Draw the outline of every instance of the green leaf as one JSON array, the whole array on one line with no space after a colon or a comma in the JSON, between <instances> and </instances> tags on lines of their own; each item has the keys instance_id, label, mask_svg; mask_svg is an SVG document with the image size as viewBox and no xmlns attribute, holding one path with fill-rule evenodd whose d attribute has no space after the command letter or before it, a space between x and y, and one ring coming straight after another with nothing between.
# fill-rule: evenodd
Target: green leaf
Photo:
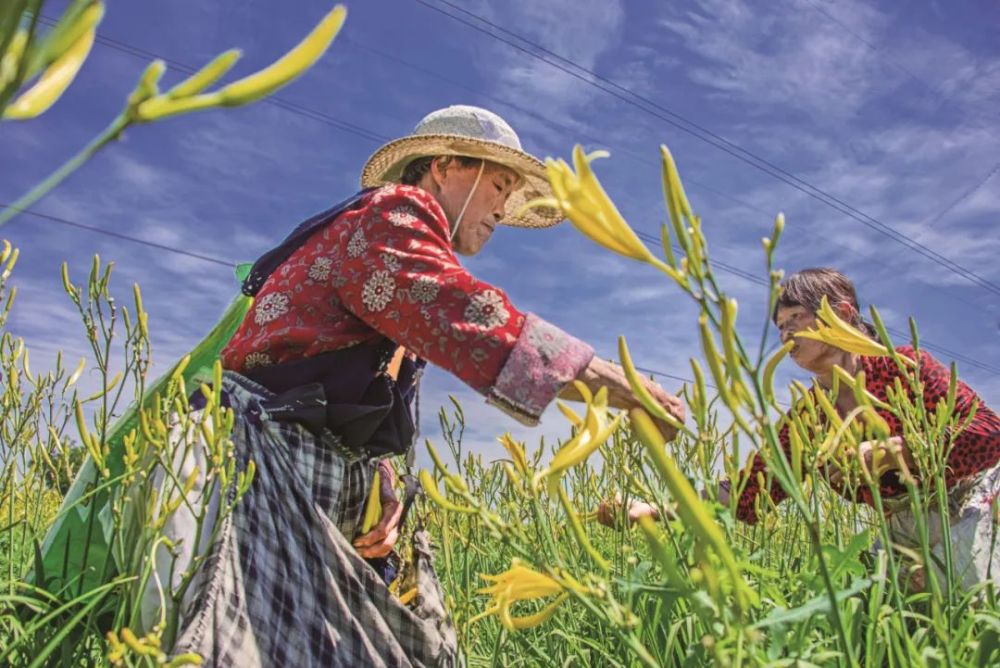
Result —
<instances>
[{"instance_id":1,"label":"green leaf","mask_svg":"<svg viewBox=\"0 0 1000 668\"><path fill-rule=\"evenodd\" d=\"M788 609L778 608L762 620L754 624L752 628L761 629L780 624L794 623L806 620L817 614L827 614L832 610L829 596L822 595L814 598L798 608ZM857 579L847 588L836 593L835 598L838 605L847 599L869 588L872 584L872 580L866 579Z\"/></svg>"}]
</instances>

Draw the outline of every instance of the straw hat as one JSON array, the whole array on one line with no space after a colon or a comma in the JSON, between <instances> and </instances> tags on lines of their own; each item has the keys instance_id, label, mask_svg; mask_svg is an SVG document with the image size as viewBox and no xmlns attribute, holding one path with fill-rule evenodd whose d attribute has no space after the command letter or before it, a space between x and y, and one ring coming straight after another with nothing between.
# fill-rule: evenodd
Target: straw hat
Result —
<instances>
[{"instance_id":1,"label":"straw hat","mask_svg":"<svg viewBox=\"0 0 1000 668\"><path fill-rule=\"evenodd\" d=\"M490 111L475 106L455 105L431 113L421 120L411 135L392 141L378 149L367 161L362 172L361 187L374 187L389 183L398 183L406 166L413 160L421 157L446 155L479 158L503 165L515 171L521 178L520 183L509 197L506 205L507 215L500 223L505 225L539 228L553 226L564 218L559 211L551 208L536 208L515 216L524 203L539 197L552 196L544 165L539 159L523 151L518 136L506 121Z\"/></svg>"}]
</instances>

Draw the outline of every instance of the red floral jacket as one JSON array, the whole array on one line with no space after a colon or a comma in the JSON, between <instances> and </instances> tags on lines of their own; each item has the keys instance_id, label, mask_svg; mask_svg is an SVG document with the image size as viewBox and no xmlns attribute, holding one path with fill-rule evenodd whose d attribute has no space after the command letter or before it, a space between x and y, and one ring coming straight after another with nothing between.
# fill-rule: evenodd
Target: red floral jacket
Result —
<instances>
[{"instance_id":1,"label":"red floral jacket","mask_svg":"<svg viewBox=\"0 0 1000 668\"><path fill-rule=\"evenodd\" d=\"M960 480L993 467L1000 459L1000 418L964 383L959 381L957 385L955 414L964 417L969 415L974 403L979 400L974 419L955 439L947 460L946 484L950 487ZM894 386L895 378L900 378L902 387L913 397L910 385L891 358L862 356L859 361L865 374L866 390L882 401L887 401L887 389ZM940 401L946 400L950 381L950 371L926 351L919 351L919 373L924 389L924 403L927 410L932 413ZM750 465L749 479L738 501L737 517L746 523L755 523L758 519L754 500L761 491L757 478L759 473L767 476L766 465L758 453ZM889 497L902 494L905 489L894 472L888 472L880 482L880 494ZM889 424L891 435L902 435L902 427L898 418L888 411L877 409L878 414ZM769 480L768 492L773 503L780 503L787 495L778 483ZM862 487L853 499L871 505L875 503L870 489ZM790 456L787 422L778 435L786 455ZM916 360L915 350L910 346L902 346L895 350L901 355Z\"/></svg>"},{"instance_id":2,"label":"red floral jacket","mask_svg":"<svg viewBox=\"0 0 1000 668\"><path fill-rule=\"evenodd\" d=\"M451 245L448 222L438 202L428 192L413 186L389 185L368 194L357 208L344 213L317 232L270 276L256 296L255 304L222 354L223 367L241 373L257 367L302 359L385 336L415 354L453 373L500 408L528 425L534 423L563 386L577 376L595 354L592 348L538 317L518 310L502 290L477 279L460 265Z\"/></svg>"}]
</instances>

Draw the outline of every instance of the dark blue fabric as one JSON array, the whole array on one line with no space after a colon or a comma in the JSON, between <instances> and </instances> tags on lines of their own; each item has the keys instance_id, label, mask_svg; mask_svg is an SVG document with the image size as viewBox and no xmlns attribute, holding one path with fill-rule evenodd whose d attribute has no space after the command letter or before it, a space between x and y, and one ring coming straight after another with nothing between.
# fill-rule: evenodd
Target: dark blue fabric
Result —
<instances>
[{"instance_id":1,"label":"dark blue fabric","mask_svg":"<svg viewBox=\"0 0 1000 668\"><path fill-rule=\"evenodd\" d=\"M255 296L269 276L297 250L315 232L321 227L331 222L344 212L357 207L363 197L373 189L369 188L362 190L330 208L311 217L300 224L277 246L260 257L254 264L242 285L242 293L248 296Z\"/></svg>"},{"instance_id":2,"label":"dark blue fabric","mask_svg":"<svg viewBox=\"0 0 1000 668\"><path fill-rule=\"evenodd\" d=\"M423 360L414 361L404 357L397 379L393 381L385 372L386 366L399 345L384 337L372 341L298 360L262 367L246 372L246 376L276 394L273 404L265 407L270 419L297 421L316 433L325 426L340 438L351 451L363 451L372 456L400 454L410 447L416 435L412 409L419 369L425 365ZM276 247L266 253L255 262L242 287L243 294L255 296L271 274L316 232L347 211L355 208L372 189L365 189L325 211L318 213L300 224Z\"/></svg>"}]
</instances>

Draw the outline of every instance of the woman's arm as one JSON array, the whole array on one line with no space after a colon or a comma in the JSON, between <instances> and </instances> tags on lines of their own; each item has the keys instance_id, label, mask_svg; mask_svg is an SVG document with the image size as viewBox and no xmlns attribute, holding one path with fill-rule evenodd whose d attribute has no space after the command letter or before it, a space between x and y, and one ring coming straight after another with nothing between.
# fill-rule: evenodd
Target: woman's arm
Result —
<instances>
[{"instance_id":1,"label":"woman's arm","mask_svg":"<svg viewBox=\"0 0 1000 668\"><path fill-rule=\"evenodd\" d=\"M950 485L960 479L993 467L1000 459L1000 417L982 401L981 397L960 379L956 386L955 415L960 421L975 410L975 415L967 427L955 436L947 459L946 484ZM919 370L923 391L924 406L928 414L934 415L939 403L947 401L950 378L950 370L924 350L919 352ZM917 357L910 346L896 349L901 353L911 358ZM904 380L904 387L908 387Z\"/></svg>"},{"instance_id":2,"label":"woman's arm","mask_svg":"<svg viewBox=\"0 0 1000 668\"><path fill-rule=\"evenodd\" d=\"M594 356L586 367L575 378L594 392L605 386L608 391L608 402L610 407L626 410L642 406L631 390L622 367ZM685 418L685 409L682 401L677 397L667 392L656 383L646 378L642 378L643 383L654 399L679 421L683 422ZM574 383L569 383L559 393L560 398L575 401L583 400ZM659 422L660 429L668 439L675 435L676 429L665 423Z\"/></svg>"}]
</instances>

